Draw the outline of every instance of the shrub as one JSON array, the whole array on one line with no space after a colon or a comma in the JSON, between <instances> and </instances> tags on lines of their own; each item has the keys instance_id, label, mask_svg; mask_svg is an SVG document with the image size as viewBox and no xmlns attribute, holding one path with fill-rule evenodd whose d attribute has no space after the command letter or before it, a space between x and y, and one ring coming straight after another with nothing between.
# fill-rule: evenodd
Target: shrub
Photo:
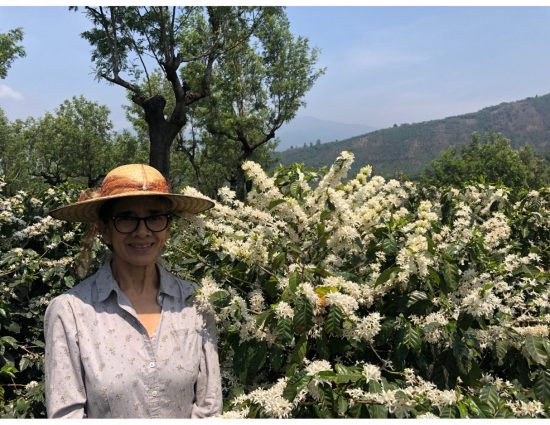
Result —
<instances>
[{"instance_id":1,"label":"shrub","mask_svg":"<svg viewBox=\"0 0 550 425\"><path fill-rule=\"evenodd\" d=\"M226 417L546 417L550 412L550 385L548 328L549 312L548 266L550 258L550 191L515 193L504 187L476 185L461 189L423 188L371 175L367 166L354 179L343 181L354 157L344 152L327 173L310 170L299 164L280 169L269 178L257 164L249 162L243 166L254 187L244 204L230 190L222 187L216 207L202 217L190 217L177 223L164 255L165 264L177 274L202 283L195 299L200 308L215 311L219 327L219 345ZM0 194L1 260L0 323L0 352L1 412L4 417L43 417L43 312L49 300L78 281L75 266L83 236L83 228L46 218L48 209L77 199L77 188L51 189L39 200L22 193L9 198ZM96 240L93 265L100 263L102 248Z\"/></svg>"},{"instance_id":2,"label":"shrub","mask_svg":"<svg viewBox=\"0 0 550 425\"><path fill-rule=\"evenodd\" d=\"M40 199L33 197L22 191L9 198L0 193L0 228L2 236L0 244L0 411L3 417L45 417L43 389L43 358L44 354L43 319L46 306L51 298L67 290L78 280L74 265L79 256L82 232L81 225L74 226L48 217L47 212L54 207L71 201L79 195L75 187L63 186L47 190ZM0 192L5 183L0 179Z\"/></svg>"},{"instance_id":3,"label":"shrub","mask_svg":"<svg viewBox=\"0 0 550 425\"><path fill-rule=\"evenodd\" d=\"M509 189L478 185L462 189L418 189L413 183L370 177L371 167L364 167L353 180L342 182L354 158L344 151L325 176L306 170L300 165L280 169L269 178L257 164L249 162L243 166L254 187L244 204L226 187L218 192L221 200L211 213L191 221L172 241L168 258L177 272L203 283L196 302L215 312L219 325L226 417L473 417L546 416L550 405L548 278L550 223L548 191L526 193L515 203Z\"/></svg>"}]
</instances>

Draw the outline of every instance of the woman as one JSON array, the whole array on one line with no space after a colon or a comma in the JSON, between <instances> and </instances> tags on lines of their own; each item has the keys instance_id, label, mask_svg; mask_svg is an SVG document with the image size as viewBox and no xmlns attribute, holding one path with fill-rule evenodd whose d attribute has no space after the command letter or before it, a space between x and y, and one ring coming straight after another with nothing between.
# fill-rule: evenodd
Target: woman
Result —
<instances>
[{"instance_id":1,"label":"woman","mask_svg":"<svg viewBox=\"0 0 550 425\"><path fill-rule=\"evenodd\" d=\"M171 216L187 213L198 213L212 207L213 203L205 199L172 194L164 177L154 168L140 164L131 164L115 168L105 177L97 197L59 208L50 213L54 218L95 224L112 252L111 258L93 275L49 303L45 318L45 388L48 417L124 418L208 417L220 414L222 406L221 384L216 343L215 323L212 317L201 314L188 300L197 288L189 282L174 277L156 263L168 237L168 228Z\"/></svg>"}]
</instances>

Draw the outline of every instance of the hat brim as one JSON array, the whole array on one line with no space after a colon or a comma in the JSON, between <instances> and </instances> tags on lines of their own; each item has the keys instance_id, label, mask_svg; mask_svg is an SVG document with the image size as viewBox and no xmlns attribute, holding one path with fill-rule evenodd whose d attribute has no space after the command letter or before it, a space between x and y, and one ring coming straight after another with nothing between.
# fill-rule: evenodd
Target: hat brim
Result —
<instances>
[{"instance_id":1,"label":"hat brim","mask_svg":"<svg viewBox=\"0 0 550 425\"><path fill-rule=\"evenodd\" d=\"M208 199L178 194L172 194L161 192L152 192L149 191L145 192L127 193L85 200L55 209L48 214L57 219L68 221L92 223L96 223L100 221L99 213L103 204L108 201L114 199L150 196L159 196L168 199L172 204L170 212L177 215L186 213L197 214L205 211L213 207L214 203Z\"/></svg>"}]
</instances>

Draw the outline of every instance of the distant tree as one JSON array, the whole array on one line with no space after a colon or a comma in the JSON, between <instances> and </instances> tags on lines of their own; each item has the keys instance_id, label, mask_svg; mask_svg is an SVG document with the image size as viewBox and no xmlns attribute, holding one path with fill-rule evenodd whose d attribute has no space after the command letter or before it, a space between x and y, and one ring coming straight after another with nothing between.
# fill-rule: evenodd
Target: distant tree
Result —
<instances>
[{"instance_id":1,"label":"distant tree","mask_svg":"<svg viewBox=\"0 0 550 425\"><path fill-rule=\"evenodd\" d=\"M472 136L472 141L459 149L453 146L442 152L438 158L430 163L425 169L422 174L421 180L427 183L437 185L450 185L458 187L473 183L480 182L492 184L501 184L513 188L530 188L534 189L550 183L550 164L542 158L536 156L530 147L523 147L518 150L514 150L511 145L510 140L499 134L490 132L482 136L476 132Z\"/></svg>"},{"instance_id":2,"label":"distant tree","mask_svg":"<svg viewBox=\"0 0 550 425\"><path fill-rule=\"evenodd\" d=\"M95 64L97 76L128 90L134 103L143 109L150 142L149 163L168 176L170 169L170 156L172 143L186 123L188 110L191 105L209 94L214 64L223 56L247 42L256 27L265 18L278 8L235 7L172 7L162 6L140 7L85 7L86 14L94 28L81 34L93 46L92 59ZM169 84L174 100L173 107L167 110L167 98L163 93L155 90L155 86L149 84L149 78L155 66L162 71L162 75ZM182 69L189 71L182 74Z\"/></svg>"},{"instance_id":3,"label":"distant tree","mask_svg":"<svg viewBox=\"0 0 550 425\"><path fill-rule=\"evenodd\" d=\"M321 140L319 139L317 139L315 144L317 145L317 146L321 144Z\"/></svg>"},{"instance_id":4,"label":"distant tree","mask_svg":"<svg viewBox=\"0 0 550 425\"><path fill-rule=\"evenodd\" d=\"M112 131L112 124L109 118L109 108L88 100L81 96L64 101L53 113L48 112L39 119L31 118L25 121L19 121L12 125L2 162L3 172L10 177L20 175L21 185L28 187L35 185L40 186L41 182L51 186L70 181L77 181L89 187L96 186L109 170L114 166L124 162L138 160L143 157L143 151L137 138L126 131L119 134Z\"/></svg>"},{"instance_id":5,"label":"distant tree","mask_svg":"<svg viewBox=\"0 0 550 425\"><path fill-rule=\"evenodd\" d=\"M8 71L11 66L13 61L18 57L24 57L26 54L24 47L19 44L23 39L23 32L21 28L17 28L8 31L7 33L0 33L0 79L5 79Z\"/></svg>"}]
</instances>

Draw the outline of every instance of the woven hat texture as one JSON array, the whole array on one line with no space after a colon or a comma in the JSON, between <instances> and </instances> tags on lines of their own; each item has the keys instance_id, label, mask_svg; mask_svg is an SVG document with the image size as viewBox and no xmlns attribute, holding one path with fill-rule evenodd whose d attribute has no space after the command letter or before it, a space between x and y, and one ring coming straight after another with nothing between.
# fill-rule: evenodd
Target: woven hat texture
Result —
<instances>
[{"instance_id":1,"label":"woven hat texture","mask_svg":"<svg viewBox=\"0 0 550 425\"><path fill-rule=\"evenodd\" d=\"M80 199L75 203L52 210L49 214L53 217L61 220L94 223L100 221L99 212L103 204L108 200L126 197L161 196L168 199L172 205L170 212L177 215L189 212L193 214L202 212L214 206L213 202L208 199L171 193L168 183L162 174L153 167L143 164L127 164L111 170L105 177L99 190L93 193L92 197L88 199Z\"/></svg>"}]
</instances>

